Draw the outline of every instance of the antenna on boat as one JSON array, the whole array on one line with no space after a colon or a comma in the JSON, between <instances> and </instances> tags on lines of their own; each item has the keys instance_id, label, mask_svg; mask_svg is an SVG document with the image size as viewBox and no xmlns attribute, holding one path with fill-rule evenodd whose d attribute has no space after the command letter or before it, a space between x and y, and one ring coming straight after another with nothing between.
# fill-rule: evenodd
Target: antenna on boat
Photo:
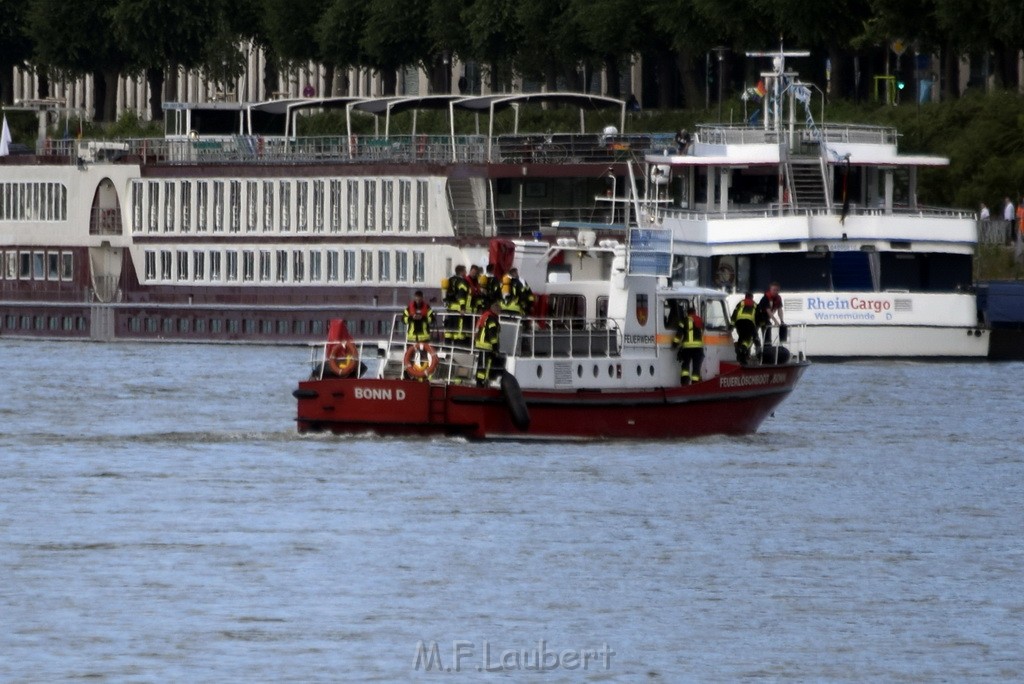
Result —
<instances>
[{"instance_id":1,"label":"antenna on boat","mask_svg":"<svg viewBox=\"0 0 1024 684\"><path fill-rule=\"evenodd\" d=\"M761 71L761 77L765 83L766 94L771 95L764 98L764 130L782 131L783 98L787 85L787 79L795 77L797 72L787 72L785 66L785 57L805 57L810 56L810 51L785 51L783 45L781 37L778 51L752 51L744 53L749 57L772 57L772 71ZM795 124L795 112L791 103L790 109L791 129Z\"/></svg>"}]
</instances>

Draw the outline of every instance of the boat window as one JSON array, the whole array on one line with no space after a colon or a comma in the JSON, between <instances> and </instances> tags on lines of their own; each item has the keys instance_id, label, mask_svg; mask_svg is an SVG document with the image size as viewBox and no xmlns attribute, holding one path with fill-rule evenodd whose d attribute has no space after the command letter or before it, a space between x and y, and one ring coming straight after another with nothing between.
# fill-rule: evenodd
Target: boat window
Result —
<instances>
[{"instance_id":1,"label":"boat window","mask_svg":"<svg viewBox=\"0 0 1024 684\"><path fill-rule=\"evenodd\" d=\"M756 293L763 290L773 281L779 281L784 291L799 291L804 290L817 291L828 290L831 285L827 252L808 252L806 253L776 253L751 256L750 282L748 287Z\"/></svg>"},{"instance_id":2,"label":"boat window","mask_svg":"<svg viewBox=\"0 0 1024 684\"><path fill-rule=\"evenodd\" d=\"M596 304L596 317L599 319L607 319L608 313L609 298L606 296L597 297Z\"/></svg>"},{"instance_id":3,"label":"boat window","mask_svg":"<svg viewBox=\"0 0 1024 684\"><path fill-rule=\"evenodd\" d=\"M672 298L670 299L665 299L663 303L663 321L664 329L670 331L675 331L678 326L679 320L684 316L689 305L689 300L682 298Z\"/></svg>"},{"instance_id":4,"label":"boat window","mask_svg":"<svg viewBox=\"0 0 1024 684\"><path fill-rule=\"evenodd\" d=\"M729 318L725 301L720 299L708 299L703 302L701 315L704 323L705 330L729 330Z\"/></svg>"},{"instance_id":5,"label":"boat window","mask_svg":"<svg viewBox=\"0 0 1024 684\"><path fill-rule=\"evenodd\" d=\"M548 316L553 319L575 319L575 322L581 325L586 316L586 301L584 296L580 295L558 294L552 294L548 296Z\"/></svg>"},{"instance_id":6,"label":"boat window","mask_svg":"<svg viewBox=\"0 0 1024 684\"><path fill-rule=\"evenodd\" d=\"M972 266L971 255L942 254L932 253L882 253L880 257L880 286L882 290L932 291L951 291L968 286L971 281Z\"/></svg>"},{"instance_id":7,"label":"boat window","mask_svg":"<svg viewBox=\"0 0 1024 684\"><path fill-rule=\"evenodd\" d=\"M874 291L869 260L870 255L865 252L832 252L831 257L832 286L834 291Z\"/></svg>"}]
</instances>

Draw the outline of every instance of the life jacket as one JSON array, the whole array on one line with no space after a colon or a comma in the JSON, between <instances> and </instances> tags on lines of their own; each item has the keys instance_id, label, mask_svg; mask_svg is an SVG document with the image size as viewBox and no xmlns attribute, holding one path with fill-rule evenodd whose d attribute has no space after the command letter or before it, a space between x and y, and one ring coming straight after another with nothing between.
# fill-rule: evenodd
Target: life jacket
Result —
<instances>
[{"instance_id":1,"label":"life jacket","mask_svg":"<svg viewBox=\"0 0 1024 684\"><path fill-rule=\"evenodd\" d=\"M757 307L752 299L744 299L735 307L732 317L732 321L734 325L742 320L746 320L752 323L756 323L756 311Z\"/></svg>"},{"instance_id":2,"label":"life jacket","mask_svg":"<svg viewBox=\"0 0 1024 684\"><path fill-rule=\"evenodd\" d=\"M692 316L687 315L686 317L680 320L678 333L674 341L679 346L683 348L701 348L704 346L703 339L703 330L699 320Z\"/></svg>"},{"instance_id":3,"label":"life jacket","mask_svg":"<svg viewBox=\"0 0 1024 684\"><path fill-rule=\"evenodd\" d=\"M480 318L477 324L476 348L487 351L495 350L498 346L500 335L500 322L497 316L490 311L486 311Z\"/></svg>"},{"instance_id":4,"label":"life jacket","mask_svg":"<svg viewBox=\"0 0 1024 684\"><path fill-rule=\"evenodd\" d=\"M430 339L430 334L429 327L434 318L433 312L426 301L421 302L420 306L417 306L415 301L411 301L403 315L407 331L406 334L407 340L416 342L427 341Z\"/></svg>"}]
</instances>

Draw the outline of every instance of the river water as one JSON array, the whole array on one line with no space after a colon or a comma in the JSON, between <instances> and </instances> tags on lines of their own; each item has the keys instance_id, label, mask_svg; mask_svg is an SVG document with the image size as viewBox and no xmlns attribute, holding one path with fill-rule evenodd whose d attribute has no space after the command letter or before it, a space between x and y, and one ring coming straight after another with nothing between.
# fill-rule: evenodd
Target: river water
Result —
<instances>
[{"instance_id":1,"label":"river water","mask_svg":"<svg viewBox=\"0 0 1024 684\"><path fill-rule=\"evenodd\" d=\"M1024 364L871 362L811 366L800 386L755 436L671 443L501 444L295 435L292 390L307 369L302 348L24 342L0 339L0 681L367 681L523 679L606 682L765 679L849 681L1018 680L1024 678L1024 431L1021 396Z\"/></svg>"}]
</instances>

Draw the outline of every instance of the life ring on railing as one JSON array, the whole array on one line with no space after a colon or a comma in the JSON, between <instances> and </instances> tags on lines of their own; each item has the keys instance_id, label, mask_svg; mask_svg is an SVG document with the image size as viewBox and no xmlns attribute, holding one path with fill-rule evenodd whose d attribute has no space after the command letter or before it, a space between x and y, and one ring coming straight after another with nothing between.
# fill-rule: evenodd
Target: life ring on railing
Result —
<instances>
[{"instance_id":1,"label":"life ring on railing","mask_svg":"<svg viewBox=\"0 0 1024 684\"><path fill-rule=\"evenodd\" d=\"M349 147L349 156L352 160L358 156L357 145L357 137L355 134L351 134L348 141Z\"/></svg>"},{"instance_id":2,"label":"life ring on railing","mask_svg":"<svg viewBox=\"0 0 1024 684\"><path fill-rule=\"evenodd\" d=\"M719 265L715 275L716 284L721 287L727 287L732 285L735 281L735 269L729 264L723 263Z\"/></svg>"},{"instance_id":3,"label":"life ring on railing","mask_svg":"<svg viewBox=\"0 0 1024 684\"><path fill-rule=\"evenodd\" d=\"M331 373L340 377L348 377L356 368L359 361L357 348L352 340L342 340L328 346L326 353L326 364Z\"/></svg>"},{"instance_id":4,"label":"life ring on railing","mask_svg":"<svg viewBox=\"0 0 1024 684\"><path fill-rule=\"evenodd\" d=\"M438 354L429 343L423 342L419 342L409 347L404 356L404 365L406 373L411 377L417 379L422 379L431 376L436 369L439 361Z\"/></svg>"},{"instance_id":5,"label":"life ring on railing","mask_svg":"<svg viewBox=\"0 0 1024 684\"><path fill-rule=\"evenodd\" d=\"M418 135L416 142L416 148L417 156L421 157L425 154L428 140L428 136L424 135Z\"/></svg>"}]
</instances>

